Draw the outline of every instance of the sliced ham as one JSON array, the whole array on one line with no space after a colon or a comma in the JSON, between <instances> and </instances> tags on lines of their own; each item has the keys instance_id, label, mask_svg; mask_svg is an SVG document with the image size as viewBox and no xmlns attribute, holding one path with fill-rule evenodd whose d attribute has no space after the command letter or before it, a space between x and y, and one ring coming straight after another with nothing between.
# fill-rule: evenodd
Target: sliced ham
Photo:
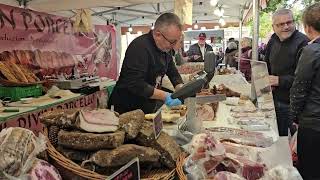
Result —
<instances>
[{"instance_id":1,"label":"sliced ham","mask_svg":"<svg viewBox=\"0 0 320 180\"><path fill-rule=\"evenodd\" d=\"M81 129L88 132L96 132L100 133L105 132L113 132L117 130L118 130L119 123L119 119L115 114L115 113L107 109L97 109L99 110L87 111L80 111L80 117L78 121L77 126Z\"/></svg>"},{"instance_id":2,"label":"sliced ham","mask_svg":"<svg viewBox=\"0 0 320 180\"><path fill-rule=\"evenodd\" d=\"M207 121L209 121L214 120L215 114L214 110L213 110L212 106L211 106L208 104L200 104L202 105L197 105L196 116L198 120Z\"/></svg>"}]
</instances>

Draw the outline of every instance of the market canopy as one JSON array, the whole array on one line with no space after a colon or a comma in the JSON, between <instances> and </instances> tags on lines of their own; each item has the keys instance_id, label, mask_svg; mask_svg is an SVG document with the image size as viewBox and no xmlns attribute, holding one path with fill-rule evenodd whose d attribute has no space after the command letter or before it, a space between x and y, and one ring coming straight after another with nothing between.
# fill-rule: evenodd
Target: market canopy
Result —
<instances>
[{"instance_id":1,"label":"market canopy","mask_svg":"<svg viewBox=\"0 0 320 180\"><path fill-rule=\"evenodd\" d=\"M39 11L70 17L74 15L75 9L90 8L94 17L94 22L98 24L105 24L107 20L126 26L131 25L151 25L160 14L166 12L174 12L174 0L120 0L116 1L112 0L41 0L2 0L1 3L15 6L19 6L19 2L26 2L28 8ZM204 1L202 0L193 0L192 15L193 22L210 23L217 23L221 17L227 22L239 22L241 16L242 17L249 18L251 3L252 5L252 0L217 0L215 6L211 6L209 0ZM224 12L222 16L214 13L216 9L223 9ZM264 4L265 0L262 0L260 4Z\"/></svg>"}]
</instances>

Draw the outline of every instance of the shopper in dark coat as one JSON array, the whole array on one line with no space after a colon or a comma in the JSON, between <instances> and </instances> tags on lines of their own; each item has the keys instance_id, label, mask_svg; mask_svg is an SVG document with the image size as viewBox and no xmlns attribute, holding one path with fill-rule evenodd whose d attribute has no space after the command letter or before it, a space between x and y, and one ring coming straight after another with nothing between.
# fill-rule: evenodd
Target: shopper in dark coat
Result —
<instances>
[{"instance_id":1,"label":"shopper in dark coat","mask_svg":"<svg viewBox=\"0 0 320 180\"><path fill-rule=\"evenodd\" d=\"M238 48L236 43L232 41L233 42L229 42L227 46L228 52L226 49L225 60L225 64L230 66L231 67L235 67L237 70L238 66L238 62L236 60L236 56L235 58L237 51L238 53Z\"/></svg>"},{"instance_id":2,"label":"shopper in dark coat","mask_svg":"<svg viewBox=\"0 0 320 180\"><path fill-rule=\"evenodd\" d=\"M319 151L320 153L320 3L317 3L307 8L303 14L303 19L304 29L308 37L312 41L303 49L296 71L296 75L291 90L290 97L292 114L294 119L298 121L299 124L297 144L297 148L299 163L299 169L304 180L319 180L320 178L319 168L320 156Z\"/></svg>"},{"instance_id":3,"label":"shopper in dark coat","mask_svg":"<svg viewBox=\"0 0 320 180\"><path fill-rule=\"evenodd\" d=\"M267 45L266 49L265 60L268 66L270 84L273 89L273 94L277 119L279 135L282 136L288 136L288 128L292 126L292 122L288 120L290 116L289 99L290 89L292 85L294 78L294 74L300 53L302 48L307 45L308 39L305 35L296 30L293 15L291 10L286 9L282 9L277 11L273 14L272 21L273 25L272 26L275 33L272 36Z\"/></svg>"},{"instance_id":4,"label":"shopper in dark coat","mask_svg":"<svg viewBox=\"0 0 320 180\"><path fill-rule=\"evenodd\" d=\"M188 51L187 52L187 56L189 57L189 61L192 62L203 62L204 60L204 54L209 51L213 51L212 47L208 44L205 42L206 38L206 34L204 33L200 33L198 38L198 43L191 45Z\"/></svg>"}]
</instances>

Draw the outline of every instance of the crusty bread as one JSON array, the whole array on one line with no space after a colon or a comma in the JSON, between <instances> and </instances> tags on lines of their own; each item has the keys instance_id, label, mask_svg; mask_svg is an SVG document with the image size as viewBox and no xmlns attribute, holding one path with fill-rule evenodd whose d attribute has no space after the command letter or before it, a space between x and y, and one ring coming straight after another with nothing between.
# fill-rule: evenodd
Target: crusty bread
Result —
<instances>
[{"instance_id":1,"label":"crusty bread","mask_svg":"<svg viewBox=\"0 0 320 180\"><path fill-rule=\"evenodd\" d=\"M1 72L7 80L14 82L19 82L18 79L13 75L15 74L12 74L10 70L6 65L6 64L0 61L0 70Z\"/></svg>"},{"instance_id":2,"label":"crusty bread","mask_svg":"<svg viewBox=\"0 0 320 180\"><path fill-rule=\"evenodd\" d=\"M14 75L19 82L26 82L27 84L28 80L22 71L15 63L10 62L6 61L8 62L4 62L9 69Z\"/></svg>"}]
</instances>

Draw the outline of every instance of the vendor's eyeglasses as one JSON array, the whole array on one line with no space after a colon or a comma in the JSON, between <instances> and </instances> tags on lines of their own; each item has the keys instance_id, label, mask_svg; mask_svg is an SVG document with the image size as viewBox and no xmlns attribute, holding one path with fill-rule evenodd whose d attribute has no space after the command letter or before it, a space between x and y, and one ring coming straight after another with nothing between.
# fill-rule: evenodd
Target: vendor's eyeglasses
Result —
<instances>
[{"instance_id":1,"label":"vendor's eyeglasses","mask_svg":"<svg viewBox=\"0 0 320 180\"><path fill-rule=\"evenodd\" d=\"M170 43L171 46L175 45L178 41L178 40L171 41L166 38L164 34L160 31L159 32L166 41Z\"/></svg>"},{"instance_id":2,"label":"vendor's eyeglasses","mask_svg":"<svg viewBox=\"0 0 320 180\"><path fill-rule=\"evenodd\" d=\"M282 23L275 24L278 28L282 28L286 26L285 25L289 26L293 25L294 21L293 20L289 20L289 21Z\"/></svg>"}]
</instances>

